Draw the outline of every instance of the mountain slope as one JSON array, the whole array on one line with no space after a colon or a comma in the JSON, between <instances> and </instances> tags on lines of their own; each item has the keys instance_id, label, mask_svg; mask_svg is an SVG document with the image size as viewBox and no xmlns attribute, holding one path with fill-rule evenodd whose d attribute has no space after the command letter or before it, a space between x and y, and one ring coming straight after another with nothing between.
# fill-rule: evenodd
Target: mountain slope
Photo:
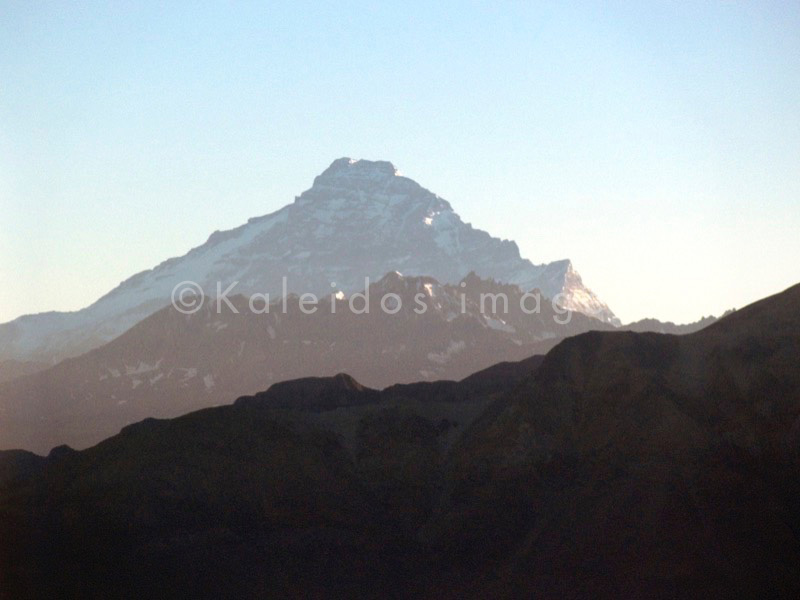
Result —
<instances>
[{"instance_id":1,"label":"mountain slope","mask_svg":"<svg viewBox=\"0 0 800 600\"><path fill-rule=\"evenodd\" d=\"M0 598L93 596L98 597L388 597L409 584L411 575L423 565L410 536L430 512L445 453L493 397L506 392L538 366L540 356L516 364L506 363L473 375L469 381L398 385L381 392L363 387L348 376L287 382L256 396L241 399L231 406L208 409L170 421L145 420L87 451L52 453L46 460L21 453L0 453ZM365 588L363 575L371 577L371 585Z\"/></svg>"},{"instance_id":2,"label":"mountain slope","mask_svg":"<svg viewBox=\"0 0 800 600\"><path fill-rule=\"evenodd\" d=\"M334 288L349 294L364 288L365 276L375 281L389 271L431 276L444 283L456 283L472 270L482 277L519 285L526 290L539 288L549 299L563 293L562 305L616 324L615 315L586 288L568 260L538 266L520 257L516 243L498 239L461 221L448 202L401 175L389 162L342 159L334 161L295 202L269 215L256 218L233 230L211 234L207 242L181 257L169 259L153 269L138 273L85 309L72 313L48 313L24 316L0 326L0 359L37 360L48 362L82 353L111 340L144 318L169 304L174 286L186 280L197 282L209 296L238 281L231 294L269 293L273 298L283 294L282 278L286 276L288 292L324 294Z\"/></svg>"},{"instance_id":3,"label":"mountain slope","mask_svg":"<svg viewBox=\"0 0 800 600\"><path fill-rule=\"evenodd\" d=\"M37 372L45 369L51 366L46 363L32 362L26 362L14 360L8 360L4 361L0 361L0 383Z\"/></svg>"},{"instance_id":4,"label":"mountain slope","mask_svg":"<svg viewBox=\"0 0 800 600\"><path fill-rule=\"evenodd\" d=\"M433 528L450 552L465 553L464 564L488 561L498 580L483 576L478 583L484 595L500 595L519 586L535 585L541 597L683 597L705 595L716 597L794 597L800 589L800 514L795 500L800 482L800 285L747 307L694 334L681 337L630 333L587 333L566 340L548 354L535 377L523 384L476 427L476 433L454 457L451 496L455 501L434 522ZM481 541L479 556L471 547ZM481 527L472 526L479 514Z\"/></svg>"},{"instance_id":5,"label":"mountain slope","mask_svg":"<svg viewBox=\"0 0 800 600\"><path fill-rule=\"evenodd\" d=\"M593 331L564 340L537 365L499 365L462 382L431 382L371 391L347 376L291 382L229 406L204 410L170 421L145 420L86 452L55 451L46 461L17 453L0 457L25 467L0 489L0 573L5 577L0 597L106 594L135 597L181 593L195 597L245 597L570 598L797 597L800 593L800 333L800 285L729 315L700 332L684 336Z\"/></svg>"},{"instance_id":6,"label":"mountain slope","mask_svg":"<svg viewBox=\"0 0 800 600\"><path fill-rule=\"evenodd\" d=\"M200 311L187 316L170 307L160 310L108 344L32 375L0 384L0 449L21 448L45 453L55 445L66 444L82 449L118 432L124 426L147 417L173 417L208 406L228 403L239 395L252 394L282 380L347 372L367 385L376 387L434 379L457 379L502 360L518 360L532 354L546 352L563 337L592 329L612 327L579 313L559 314L545 298L541 300L539 314L525 314L521 308L522 293L518 287L483 280L472 274L457 285L443 285L429 277L405 277L392 272L369 287L370 313L358 314L364 301L353 297L353 312L348 298L337 296L322 298L314 314L304 314L293 295L283 311L283 301L273 302L267 315L263 301L250 303L241 296L230 299L238 314L208 298ZM393 303L399 297L402 309L394 315L382 311L380 302L384 296ZM508 311L499 300L496 309L488 298L481 304L481 294L506 294ZM530 311L536 306L530 299L525 308Z\"/></svg>"},{"instance_id":7,"label":"mountain slope","mask_svg":"<svg viewBox=\"0 0 800 600\"><path fill-rule=\"evenodd\" d=\"M663 322L652 318L644 319L621 326L619 329L623 331L632 331L642 333L648 332L679 335L683 335L696 332L707 327L718 320L715 316L705 316L696 321L691 323L681 324L676 324L672 322Z\"/></svg>"}]
</instances>

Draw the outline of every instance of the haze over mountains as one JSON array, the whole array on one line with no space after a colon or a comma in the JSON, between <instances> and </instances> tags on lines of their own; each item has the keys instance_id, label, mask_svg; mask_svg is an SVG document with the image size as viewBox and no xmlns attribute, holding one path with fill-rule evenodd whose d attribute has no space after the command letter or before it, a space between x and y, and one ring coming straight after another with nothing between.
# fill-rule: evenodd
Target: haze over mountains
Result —
<instances>
[{"instance_id":1,"label":"haze over mountains","mask_svg":"<svg viewBox=\"0 0 800 600\"><path fill-rule=\"evenodd\" d=\"M206 409L170 421L146 420L82 453L59 448L46 459L21 451L0 453L0 565L5 578L0 597L71 595L142 596L182 594L197 597L369 597L448 598L523 597L559 598L796 597L800 594L800 360L800 288L799 284L686 336L596 330L566 339L544 357L494 367L459 382L427 382L373 391L348 375L287 382L228 406Z\"/></svg>"},{"instance_id":2,"label":"haze over mountains","mask_svg":"<svg viewBox=\"0 0 800 600\"><path fill-rule=\"evenodd\" d=\"M448 203L398 174L390 163L339 159L289 206L228 232L216 232L204 245L129 279L83 312L26 316L0 328L0 540L0 597L191 595L197 597L562 597L796 596L800 589L800 517L795 499L800 490L800 285L739 311L681 326L649 319L623 326L584 285L568 260L539 266L520 257L517 247L461 222ZM192 280L208 295L187 313L170 304L173 287ZM312 312L295 292L316 294Z\"/></svg>"},{"instance_id":3,"label":"haze over mountains","mask_svg":"<svg viewBox=\"0 0 800 600\"><path fill-rule=\"evenodd\" d=\"M431 277L406 277L394 272L373 283L366 292L371 310L361 315L365 299L347 297L340 293L321 299L312 315L302 311L295 295L276 301L268 308L261 298L254 303L243 296L230 297L232 310L224 301L208 298L198 312L186 315L169 306L155 313L110 342L87 353L23 377L0 383L0 449L22 448L46 454L52 447L65 444L82 449L118 432L122 427L147 417L173 417L208 406L230 403L235 397L256 392L282 380L347 372L363 383L376 388L422 380L455 380L500 361L513 361L546 352L565 337L592 330L614 330L614 326L577 312L568 312L542 296L525 295L519 287L482 279L472 273L455 285L443 285ZM657 322L630 326L657 327L676 333L687 333L714 321L711 317L686 327ZM398 310L386 303L392 314L380 308L383 299L399 300Z\"/></svg>"},{"instance_id":4,"label":"haze over mountains","mask_svg":"<svg viewBox=\"0 0 800 600\"><path fill-rule=\"evenodd\" d=\"M537 313L525 314L536 308L532 295L525 306L519 286L497 284L471 274L457 285L443 285L431 277L406 277L392 272L368 288L370 311L364 315L351 310L350 299L341 295L324 298L312 315L302 312L295 295L287 299L285 313L282 300L276 300L266 315L264 302L252 303L242 296L231 298L233 309L208 298L199 312L186 316L170 306L150 316L108 344L37 373L0 384L0 449L23 448L43 453L62 443L82 449L118 432L124 426L147 417L174 417L203 407L229 403L239 395L255 393L279 381L298 377L331 375L345 370L367 385L379 388L418 380L459 379L499 361L520 359L545 352L566 336L594 329L614 329L610 325L579 313L569 313L543 299ZM383 297L400 303L392 315L379 308ZM491 303L489 294L503 296L506 300ZM353 298L353 307L363 308L363 301Z\"/></svg>"},{"instance_id":5,"label":"haze over mountains","mask_svg":"<svg viewBox=\"0 0 800 600\"><path fill-rule=\"evenodd\" d=\"M546 3L542 2L296 3L131 3L5 2L0 14L0 600L748 600L800 600L800 148L800 2Z\"/></svg>"},{"instance_id":6,"label":"haze over mountains","mask_svg":"<svg viewBox=\"0 0 800 600\"><path fill-rule=\"evenodd\" d=\"M113 339L144 318L169 304L174 286L185 280L197 282L209 296L237 281L233 294L269 293L273 297L282 294L282 278L287 277L288 292L324 295L334 289L349 293L363 289L366 276L374 282L393 270L408 275L431 276L443 283L457 283L470 272L529 290L537 288L549 299L560 295L561 305L613 324L619 324L612 311L585 286L569 259L540 265L521 257L516 243L496 238L463 222L446 201L400 174L390 162L344 159L335 160L296 201L269 215L254 218L236 229L212 234L207 242L181 257L169 259L152 269L132 276L89 307L75 312L26 315L0 326L0 361L13 360L52 362L83 353Z\"/></svg>"},{"instance_id":7,"label":"haze over mountains","mask_svg":"<svg viewBox=\"0 0 800 600\"><path fill-rule=\"evenodd\" d=\"M462 222L447 202L399 174L390 163L339 159L315 180L313 186L285 208L230 231L214 233L204 245L131 278L88 308L74 313L51 313L23 317L0 327L0 448L22 448L45 453L61 443L84 449L145 417L173 417L203 407L229 403L238 395L255 393L280 380L348 372L364 384L378 388L417 380L458 379L494 363L546 352L562 338L594 329L609 330L619 325L612 312L586 288L568 260L539 266L520 257L515 243L495 238ZM295 296L289 314L258 315L247 303L248 294L260 294L258 306L294 291L322 296L319 312L310 316L299 311ZM209 297L198 314L180 315L170 304L176 283L195 281ZM365 278L372 278L373 314L357 315L341 308L353 294L364 290ZM684 327L652 320L629 325L633 329L685 334L714 321L712 317ZM389 315L378 307L384 293L396 293L404 304L399 314ZM520 305L527 290L537 291L539 313L527 315ZM242 314L233 314L222 301L218 315L213 296L226 291ZM482 295L506 297L510 308L483 302ZM47 369L48 362L76 355ZM414 309L424 304L427 313L419 316Z\"/></svg>"}]
</instances>

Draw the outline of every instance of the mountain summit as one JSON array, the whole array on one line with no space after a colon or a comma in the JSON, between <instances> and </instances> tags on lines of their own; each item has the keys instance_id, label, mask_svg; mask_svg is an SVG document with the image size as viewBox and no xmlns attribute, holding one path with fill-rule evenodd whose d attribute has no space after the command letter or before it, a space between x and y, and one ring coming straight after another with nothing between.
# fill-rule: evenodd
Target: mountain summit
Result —
<instances>
[{"instance_id":1,"label":"mountain summit","mask_svg":"<svg viewBox=\"0 0 800 600\"><path fill-rule=\"evenodd\" d=\"M375 282L388 272L431 276L443 283L456 283L470 272L527 290L538 288L549 299L561 294L563 306L617 325L614 314L583 283L569 260L537 265L521 257L516 243L499 239L462 221L448 202L403 175L389 162L343 158L335 160L294 202L269 215L253 218L239 228L213 233L205 243L181 257L169 259L153 269L136 274L90 306L77 312L25 316L0 326L0 359L54 360L82 353L108 341L169 303L175 285L187 280L199 283L207 295L216 295L218 283L223 291L236 282L231 294L269 293L272 299L283 293L283 277L287 278L287 292L325 294L334 289L349 293L364 289L366 276Z\"/></svg>"},{"instance_id":2,"label":"mountain summit","mask_svg":"<svg viewBox=\"0 0 800 600\"><path fill-rule=\"evenodd\" d=\"M380 161L358 160L344 157L334 161L323 173L315 178L313 187L335 186L340 183L350 187L357 181L360 186L366 183L389 183L396 181L412 184L417 187L416 183L409 179L399 176L399 170L389 161ZM399 179L394 180L395 176Z\"/></svg>"}]
</instances>

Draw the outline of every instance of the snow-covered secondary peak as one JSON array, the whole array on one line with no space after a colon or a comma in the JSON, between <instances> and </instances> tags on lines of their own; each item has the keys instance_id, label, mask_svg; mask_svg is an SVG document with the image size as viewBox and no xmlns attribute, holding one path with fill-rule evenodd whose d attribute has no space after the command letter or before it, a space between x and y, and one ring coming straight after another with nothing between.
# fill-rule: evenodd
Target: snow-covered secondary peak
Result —
<instances>
[{"instance_id":1,"label":"snow-covered secondary peak","mask_svg":"<svg viewBox=\"0 0 800 600\"><path fill-rule=\"evenodd\" d=\"M77 312L27 316L0 326L0 359L54 359L77 354L109 341L148 315L169 304L176 284L186 281L196 282L209 297L232 286L231 294L268 294L273 298L282 295L284 276L290 293L312 293L322 296L334 290L349 294L364 289L366 277L372 284L394 270L406 276L429 276L444 284L456 284L470 272L527 290L538 288L548 299L558 295L562 307L590 314L606 322L617 323L613 314L584 284L568 259L539 265L521 257L518 246L512 241L499 239L462 221L448 202L399 173L391 162L339 158L314 179L313 185L289 204L274 213L250 219L246 224L231 230L214 232L205 243L180 257L169 259L152 269L134 275L87 308Z\"/></svg>"}]
</instances>

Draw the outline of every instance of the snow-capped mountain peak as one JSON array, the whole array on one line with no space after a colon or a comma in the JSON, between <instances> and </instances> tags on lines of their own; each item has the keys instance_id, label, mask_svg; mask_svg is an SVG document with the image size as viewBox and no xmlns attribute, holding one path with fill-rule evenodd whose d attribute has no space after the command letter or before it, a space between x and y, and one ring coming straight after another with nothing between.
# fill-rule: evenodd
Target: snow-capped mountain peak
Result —
<instances>
[{"instance_id":1,"label":"snow-capped mountain peak","mask_svg":"<svg viewBox=\"0 0 800 600\"><path fill-rule=\"evenodd\" d=\"M373 283L392 270L407 276L429 276L444 284L455 284L470 272L529 290L538 287L547 298L560 294L563 307L584 312L607 322L616 322L613 313L585 287L569 260L537 265L521 257L516 243L496 238L463 222L448 202L399 172L391 162L338 158L315 179L311 187L277 212L251 219L245 224L232 230L214 232L206 242L181 257L169 259L152 269L134 275L87 308L77 312L23 317L0 327L0 358L52 360L81 353L108 341L170 302L176 283L193 281L209 296L234 285L231 294L268 294L273 298L284 293L283 278L287 280L287 292L326 294L333 288L347 294L364 289L366 277Z\"/></svg>"}]
</instances>

